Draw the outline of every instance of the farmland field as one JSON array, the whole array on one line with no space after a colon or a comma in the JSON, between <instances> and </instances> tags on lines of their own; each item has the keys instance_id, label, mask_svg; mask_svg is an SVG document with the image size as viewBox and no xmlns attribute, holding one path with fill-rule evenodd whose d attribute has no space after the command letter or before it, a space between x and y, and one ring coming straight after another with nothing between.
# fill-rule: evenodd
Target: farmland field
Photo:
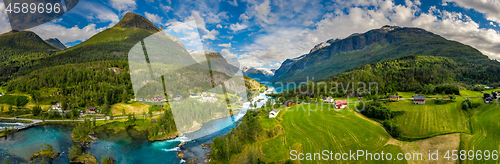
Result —
<instances>
[{"instance_id":1,"label":"farmland field","mask_svg":"<svg viewBox=\"0 0 500 164\"><path fill-rule=\"evenodd\" d=\"M484 104L477 108L472 120L472 125L474 132L472 135L462 134L461 139L462 139L461 143L460 148L467 151L472 150L475 152L479 150L485 152L487 149L490 153L495 150L500 152L500 104ZM473 161L465 160L461 162L467 164L474 163L499 163L498 159L497 161L490 160L484 161ZM483 155L483 160L486 157Z\"/></svg>"},{"instance_id":2,"label":"farmland field","mask_svg":"<svg viewBox=\"0 0 500 164\"><path fill-rule=\"evenodd\" d=\"M140 115L141 114L144 112L148 112L149 105L146 105L142 103L138 102L134 102L130 104L126 103L118 103L111 106L111 110L114 116L115 115L120 115L124 114L122 112L124 109L126 114L133 113Z\"/></svg>"},{"instance_id":3,"label":"farmland field","mask_svg":"<svg viewBox=\"0 0 500 164\"><path fill-rule=\"evenodd\" d=\"M286 133L278 136L273 139L268 140L262 143L262 152L267 160L272 161L283 161L289 158L289 150L296 150L305 153L319 153L323 150L328 150L337 153L349 152L349 150L368 150L372 152L383 150L396 152L401 151L398 147L384 147L391 136L381 127L369 121L359 117L353 112L345 110L339 112L326 110L328 105L323 105L325 111L318 110L315 112L307 112L307 108L315 109L319 106L315 104L304 104L296 107L290 107L283 117L282 124ZM302 163L310 163L313 161L302 161Z\"/></svg>"},{"instance_id":4,"label":"farmland field","mask_svg":"<svg viewBox=\"0 0 500 164\"><path fill-rule=\"evenodd\" d=\"M412 100L406 100L398 102L388 103L387 106L391 111L404 111L404 115L397 116L391 120L402 129L402 138L410 139L411 140L432 137L437 135L461 132L470 133L469 119L465 112L461 108L461 103L465 99L460 97L455 100L457 101L452 103L437 105L439 104L434 104L434 100L428 99L425 105L417 105L413 104Z\"/></svg>"}]
</instances>

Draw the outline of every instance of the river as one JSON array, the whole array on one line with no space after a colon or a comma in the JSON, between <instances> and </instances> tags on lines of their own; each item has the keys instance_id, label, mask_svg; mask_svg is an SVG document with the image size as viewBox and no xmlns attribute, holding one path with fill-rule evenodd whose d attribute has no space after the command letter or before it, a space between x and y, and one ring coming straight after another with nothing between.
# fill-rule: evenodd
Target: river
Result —
<instances>
[{"instance_id":1,"label":"river","mask_svg":"<svg viewBox=\"0 0 500 164\"><path fill-rule=\"evenodd\" d=\"M205 154L210 150L201 148L201 143L211 143L211 140L217 136L225 135L235 126L237 121L245 115L250 103L243 103L242 112L232 116L214 120L204 123L201 129L192 133L189 133L184 136L172 140L151 142L148 141L145 135L139 135L132 132L125 132L115 135L109 136L106 134L97 135L99 142L91 143L89 148L84 152L90 152L102 163L101 156L108 155L116 160L117 164L136 163L158 163L177 164L185 162L177 158L177 152L182 150L178 146L182 141L187 143L181 147L187 158L196 158L200 160L205 160ZM30 156L40 150L40 146L45 143L53 146L56 152L61 152L61 155L52 161L54 163L68 163L68 148L75 144L70 137L73 126L65 125L45 125L31 128L0 138L0 159L2 160L7 156L11 162L18 163L27 162ZM263 93L253 100L263 99L257 103L259 107L264 104L268 99ZM197 138L192 141L188 138Z\"/></svg>"}]
</instances>

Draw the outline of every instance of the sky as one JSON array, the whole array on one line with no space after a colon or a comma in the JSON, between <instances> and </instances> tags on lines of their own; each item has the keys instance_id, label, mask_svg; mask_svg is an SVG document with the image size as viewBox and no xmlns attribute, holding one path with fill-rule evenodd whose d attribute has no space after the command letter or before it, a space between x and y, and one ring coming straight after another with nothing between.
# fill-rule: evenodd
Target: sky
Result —
<instances>
[{"instance_id":1,"label":"sky","mask_svg":"<svg viewBox=\"0 0 500 164\"><path fill-rule=\"evenodd\" d=\"M148 19L156 25L165 28L166 32L179 38L188 49L202 49L220 52L224 57L238 60L242 66L250 66L263 69L278 68L283 61L288 58L294 58L307 53L316 45L330 39L345 38L354 33L361 33L387 25L394 25L404 27L419 27L442 36L450 40L454 40L474 47L492 59L500 60L500 1L494 0L331 0L327 1L313 0L180 0L81 0L76 7L64 15L52 21L27 30L33 31L44 39L51 38L57 38L69 46L73 46L114 25L128 12L133 12L141 15ZM3 0L0 0L0 33L11 31Z\"/></svg>"}]
</instances>

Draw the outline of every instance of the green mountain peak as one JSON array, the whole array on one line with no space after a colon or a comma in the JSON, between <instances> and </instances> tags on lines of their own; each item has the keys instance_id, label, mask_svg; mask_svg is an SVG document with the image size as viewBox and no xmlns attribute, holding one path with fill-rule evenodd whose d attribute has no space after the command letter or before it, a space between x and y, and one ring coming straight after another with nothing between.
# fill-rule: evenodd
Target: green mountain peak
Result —
<instances>
[{"instance_id":1,"label":"green mountain peak","mask_svg":"<svg viewBox=\"0 0 500 164\"><path fill-rule=\"evenodd\" d=\"M156 27L152 22L142 16L141 15L130 12L129 12L125 14L125 16L113 27L128 28L139 28L144 29L150 31L160 31L160 28Z\"/></svg>"}]
</instances>

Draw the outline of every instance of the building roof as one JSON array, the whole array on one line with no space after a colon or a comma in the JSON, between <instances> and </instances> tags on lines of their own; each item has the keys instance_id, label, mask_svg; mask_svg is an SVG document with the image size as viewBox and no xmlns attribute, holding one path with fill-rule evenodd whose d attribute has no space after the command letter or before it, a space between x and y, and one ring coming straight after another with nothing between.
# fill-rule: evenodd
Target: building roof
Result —
<instances>
[{"instance_id":1,"label":"building roof","mask_svg":"<svg viewBox=\"0 0 500 164\"><path fill-rule=\"evenodd\" d=\"M270 112L274 112L277 113L280 112L276 109L274 109Z\"/></svg>"},{"instance_id":2,"label":"building roof","mask_svg":"<svg viewBox=\"0 0 500 164\"><path fill-rule=\"evenodd\" d=\"M335 103L344 104L348 103L347 102L346 100L335 100Z\"/></svg>"},{"instance_id":3,"label":"building roof","mask_svg":"<svg viewBox=\"0 0 500 164\"><path fill-rule=\"evenodd\" d=\"M414 100L425 100L426 99L425 96L414 96L414 98L413 96Z\"/></svg>"},{"instance_id":4,"label":"building roof","mask_svg":"<svg viewBox=\"0 0 500 164\"><path fill-rule=\"evenodd\" d=\"M399 98L399 96L391 95L387 96L390 98Z\"/></svg>"}]
</instances>

